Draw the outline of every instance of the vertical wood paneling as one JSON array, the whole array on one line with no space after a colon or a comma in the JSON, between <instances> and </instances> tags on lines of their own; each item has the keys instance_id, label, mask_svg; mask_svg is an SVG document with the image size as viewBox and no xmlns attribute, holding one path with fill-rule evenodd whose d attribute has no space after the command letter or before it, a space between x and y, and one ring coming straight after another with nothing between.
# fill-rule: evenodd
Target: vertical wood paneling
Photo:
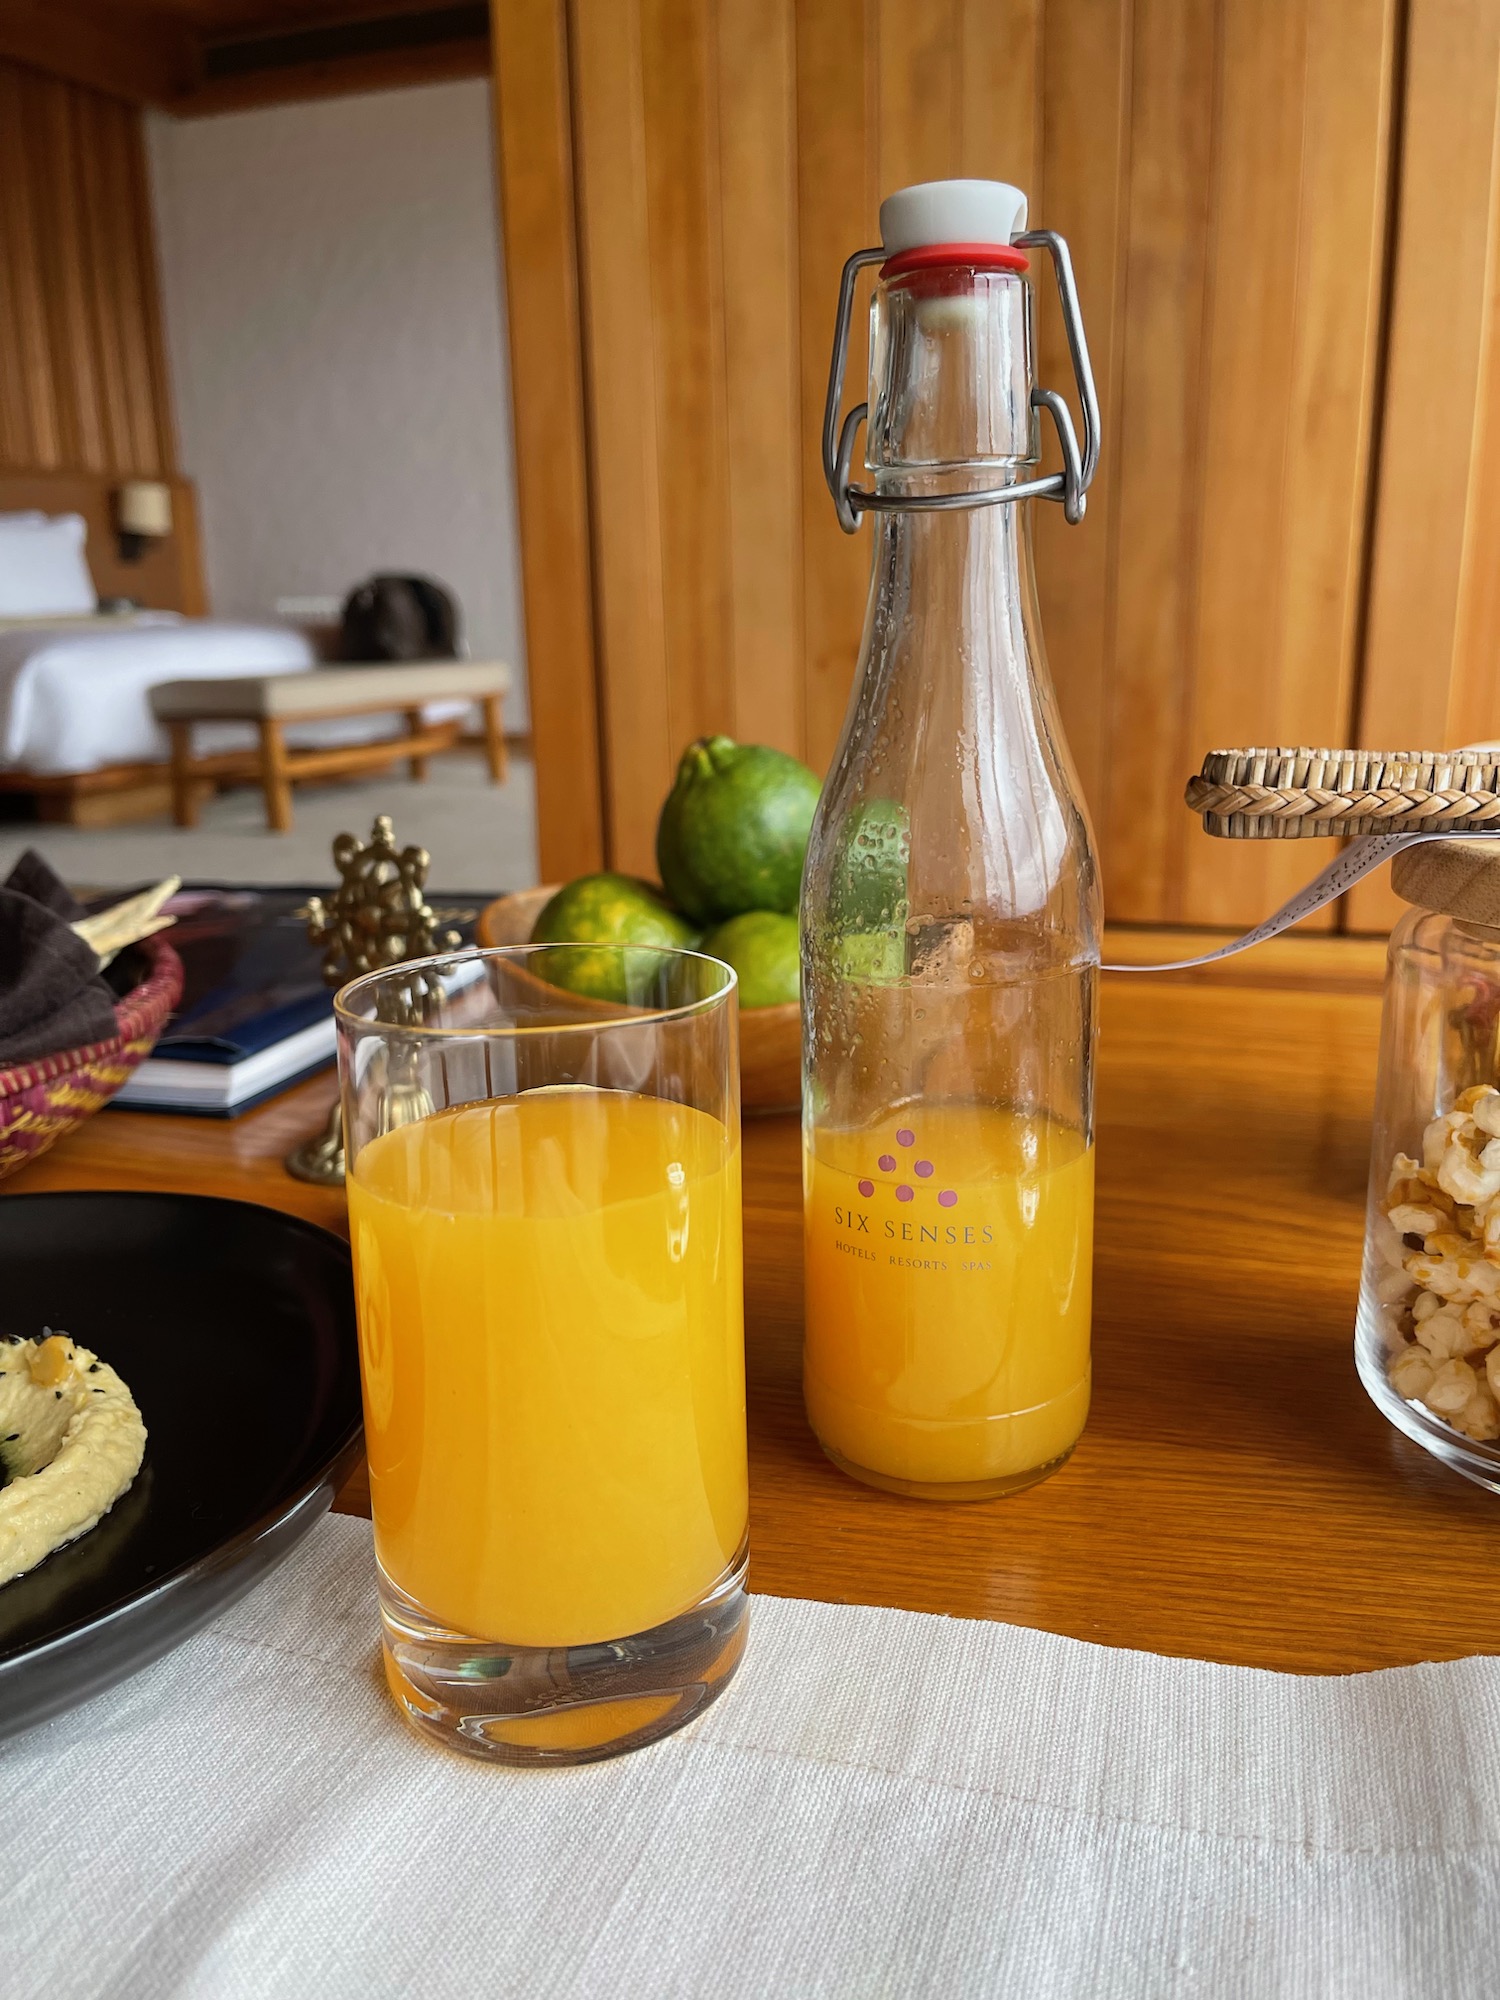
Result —
<instances>
[{"instance_id":1,"label":"vertical wood paneling","mask_svg":"<svg viewBox=\"0 0 1500 2000\"><path fill-rule=\"evenodd\" d=\"M600 752L582 344L574 215L573 84L569 72L565 0L494 0L493 17L496 66L496 159L501 199L526 622L528 685L536 759L539 860L545 879L560 879L598 868L606 858L605 773Z\"/></svg>"},{"instance_id":2,"label":"vertical wood paneling","mask_svg":"<svg viewBox=\"0 0 1500 2000\"><path fill-rule=\"evenodd\" d=\"M880 194L906 182L954 174L1011 178L1028 189L1033 219L1071 240L1103 404L1106 454L1081 529L1041 506L1036 532L1043 619L1060 703L1101 838L1110 913L1139 921L1241 922L1260 914L1307 865L1301 848L1210 846L1180 804L1182 781L1206 749L1240 741L1347 738L1353 719L1388 207L1393 26L1398 0L810 0L570 0L590 479L589 560L594 580L610 858L649 868L651 828L676 755L689 734L724 728L829 761L847 704L868 581L871 531L841 536L822 479L818 440L841 261L875 237ZM1041 368L1050 385L1070 387L1048 270L1038 267ZM863 397L864 303L856 313L847 402ZM1500 0L1410 0L1433 14L1500 8ZM1500 504L1477 468L1471 509L1477 524ZM1474 582L1464 630L1488 632L1487 598Z\"/></svg>"},{"instance_id":3,"label":"vertical wood paneling","mask_svg":"<svg viewBox=\"0 0 1500 2000\"><path fill-rule=\"evenodd\" d=\"M150 463L152 452L163 467L177 464L175 415L164 338L154 209L141 120L128 114L116 122L114 160L120 224L113 246L121 308L118 321L133 428L133 449L137 463Z\"/></svg>"},{"instance_id":4,"label":"vertical wood paneling","mask_svg":"<svg viewBox=\"0 0 1500 2000\"><path fill-rule=\"evenodd\" d=\"M27 73L0 63L0 257L0 445L7 467L30 463L48 467L59 462L60 447L46 329L24 115Z\"/></svg>"},{"instance_id":5,"label":"vertical wood paneling","mask_svg":"<svg viewBox=\"0 0 1500 2000\"><path fill-rule=\"evenodd\" d=\"M643 123L652 306L649 325L654 356L665 658L668 686L667 775L675 750L734 713L733 666L729 624L730 579L723 278L713 13L696 0L640 0ZM654 810L648 840L629 863L650 872L654 862Z\"/></svg>"},{"instance_id":6,"label":"vertical wood paneling","mask_svg":"<svg viewBox=\"0 0 1500 2000\"><path fill-rule=\"evenodd\" d=\"M1037 79L1041 111L1036 131L1043 150L1027 185L1037 222L1066 236L1074 260L1104 421L1104 448L1082 528L1069 527L1056 506L1033 509L1039 591L1047 649L1067 736L1086 796L1101 819L1106 803L1112 654L1116 491L1121 474L1119 373L1123 345L1119 297L1125 270L1122 229L1129 188L1133 0L1078 0L1047 12ZM1078 408L1049 259L1035 258L1040 374ZM1049 467L1060 463L1048 426L1043 435Z\"/></svg>"},{"instance_id":7,"label":"vertical wood paneling","mask_svg":"<svg viewBox=\"0 0 1500 2000\"><path fill-rule=\"evenodd\" d=\"M717 72L724 361L728 466L730 611L727 644L733 671L732 732L742 740L767 742L800 757L807 751L802 664L802 447L798 371L796 75L794 0L722 0L717 13Z\"/></svg>"},{"instance_id":8,"label":"vertical wood paneling","mask_svg":"<svg viewBox=\"0 0 1500 2000\"><path fill-rule=\"evenodd\" d=\"M959 0L956 43L958 68L958 154L954 171L964 177L1000 179L1026 189L1035 203L1042 201L1042 144L1043 0Z\"/></svg>"},{"instance_id":9,"label":"vertical wood paneling","mask_svg":"<svg viewBox=\"0 0 1500 2000\"><path fill-rule=\"evenodd\" d=\"M1116 341L1113 495L1114 519L1108 541L1110 617L1099 654L1109 749L1098 753L1090 791L1108 864L1111 913L1126 920L1161 920L1176 906L1172 862L1184 834L1180 795L1172 780L1190 761L1187 718L1192 675L1202 460L1199 433L1216 57L1216 10L1211 0L1137 0L1133 20L1130 175L1122 232L1125 276Z\"/></svg>"},{"instance_id":10,"label":"vertical wood paneling","mask_svg":"<svg viewBox=\"0 0 1500 2000\"><path fill-rule=\"evenodd\" d=\"M1495 0L1412 0L1409 15L1401 177L1365 668L1357 740L1368 748L1441 748L1500 735L1500 610L1494 578L1497 518L1497 397L1500 393L1500 322L1496 296L1500 219L1500 7ZM1385 928L1403 908L1381 873L1350 893L1350 921L1356 928Z\"/></svg>"},{"instance_id":11,"label":"vertical wood paneling","mask_svg":"<svg viewBox=\"0 0 1500 2000\"><path fill-rule=\"evenodd\" d=\"M172 472L175 455L158 316L158 287L138 111L112 97L0 62L0 469L82 469L107 474Z\"/></svg>"},{"instance_id":12,"label":"vertical wood paneling","mask_svg":"<svg viewBox=\"0 0 1500 2000\"><path fill-rule=\"evenodd\" d=\"M83 142L76 130L79 90L57 84L31 100L28 134L41 170L37 184L45 193L49 210L41 236L41 270L47 298L52 365L56 380L72 393L61 398L64 463L101 471L107 463L99 387L101 364L89 320L85 281L88 263L86 199L80 171Z\"/></svg>"},{"instance_id":13,"label":"vertical wood paneling","mask_svg":"<svg viewBox=\"0 0 1500 2000\"><path fill-rule=\"evenodd\" d=\"M797 122L805 638L804 665L807 760L821 772L833 755L843 720L858 645L869 575L868 532L847 538L838 527L823 479L819 446L840 270L849 253L878 240L876 50L873 0L797 0ZM856 304L847 404L863 400L864 351L862 302L868 299L867 286Z\"/></svg>"},{"instance_id":14,"label":"vertical wood paneling","mask_svg":"<svg viewBox=\"0 0 1500 2000\"><path fill-rule=\"evenodd\" d=\"M639 10L634 0L573 0L574 85L584 114L574 119L579 178L579 240L589 417L589 455L601 701L608 772L609 856L612 866L650 871L656 812L669 783L674 749L663 593L663 537L652 258L649 226ZM680 301L673 319L701 310L701 301Z\"/></svg>"},{"instance_id":15,"label":"vertical wood paneling","mask_svg":"<svg viewBox=\"0 0 1500 2000\"><path fill-rule=\"evenodd\" d=\"M1270 386L1291 381L1297 311L1296 265L1301 227L1300 200L1306 83L1305 34L1308 0L1256 0L1255 6L1231 5L1223 14L1216 75L1216 134L1205 319L1205 363L1198 420L1202 433L1197 613L1187 715L1189 752L1233 741L1262 742L1282 714L1286 691L1280 632L1283 614L1287 456L1292 428L1304 420L1285 393L1272 397ZM1181 906L1208 920L1230 923L1263 907L1266 871L1306 876L1305 856L1270 842L1228 846L1194 834L1180 844Z\"/></svg>"},{"instance_id":16,"label":"vertical wood paneling","mask_svg":"<svg viewBox=\"0 0 1500 2000\"><path fill-rule=\"evenodd\" d=\"M958 0L927 0L915 6L908 0L879 0L877 9L878 181L880 193L921 182L951 177L957 173L957 150L962 133L961 18Z\"/></svg>"},{"instance_id":17,"label":"vertical wood paneling","mask_svg":"<svg viewBox=\"0 0 1500 2000\"><path fill-rule=\"evenodd\" d=\"M1226 15L1212 252L1197 660L1190 714L1192 758L1223 743L1342 743L1351 728L1356 620L1380 261L1392 9L1386 0L1270 0ZM1244 923L1285 899L1308 875L1307 857L1282 842L1216 844L1196 835L1187 841L1182 908L1204 922Z\"/></svg>"},{"instance_id":18,"label":"vertical wood paneling","mask_svg":"<svg viewBox=\"0 0 1500 2000\"><path fill-rule=\"evenodd\" d=\"M130 218L118 212L119 181L113 169L113 143L120 115L131 115L123 105L107 104L95 125L92 144L77 144L78 190L82 222L80 233L84 267L84 295L90 348L97 357L97 393L103 464L128 463L133 455L133 428L128 405L123 345L110 337L112 328L119 324L124 301L120 298L114 248L121 241L121 222L125 222L127 244ZM75 140L82 137L75 123Z\"/></svg>"}]
</instances>

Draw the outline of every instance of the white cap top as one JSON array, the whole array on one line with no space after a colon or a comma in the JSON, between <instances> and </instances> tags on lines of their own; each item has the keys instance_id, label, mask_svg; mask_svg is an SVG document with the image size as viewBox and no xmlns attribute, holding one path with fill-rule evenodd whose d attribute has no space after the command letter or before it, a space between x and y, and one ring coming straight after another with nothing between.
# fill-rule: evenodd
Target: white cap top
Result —
<instances>
[{"instance_id":1,"label":"white cap top","mask_svg":"<svg viewBox=\"0 0 1500 2000\"><path fill-rule=\"evenodd\" d=\"M1026 228L1027 196L1010 184L987 180L946 180L914 185L888 196L880 206L881 243L888 256L926 245L948 243L1007 244Z\"/></svg>"}]
</instances>

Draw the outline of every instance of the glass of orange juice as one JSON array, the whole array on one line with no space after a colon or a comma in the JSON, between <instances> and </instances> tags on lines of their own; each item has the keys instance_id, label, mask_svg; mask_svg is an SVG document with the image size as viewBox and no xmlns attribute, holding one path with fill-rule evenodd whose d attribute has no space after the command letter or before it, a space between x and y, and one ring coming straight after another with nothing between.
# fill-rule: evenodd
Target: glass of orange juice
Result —
<instances>
[{"instance_id":1,"label":"glass of orange juice","mask_svg":"<svg viewBox=\"0 0 1500 2000\"><path fill-rule=\"evenodd\" d=\"M367 1446L387 1684L413 1726L473 1755L513 1764L585 1762L643 1744L684 1724L724 1688L744 1649L747 1501L738 1089L733 972L694 952L550 944L461 954L370 974L345 988L336 1003Z\"/></svg>"}]
</instances>

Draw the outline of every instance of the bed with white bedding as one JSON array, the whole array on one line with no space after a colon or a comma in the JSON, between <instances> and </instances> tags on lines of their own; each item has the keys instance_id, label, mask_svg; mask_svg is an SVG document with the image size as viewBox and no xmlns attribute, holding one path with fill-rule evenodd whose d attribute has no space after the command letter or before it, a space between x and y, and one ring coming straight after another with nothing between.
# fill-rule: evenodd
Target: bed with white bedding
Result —
<instances>
[{"instance_id":1,"label":"bed with white bedding","mask_svg":"<svg viewBox=\"0 0 1500 2000\"><path fill-rule=\"evenodd\" d=\"M95 772L119 765L166 764L170 744L150 711L149 688L164 681L307 671L319 664L308 635L292 627L187 618L167 611L44 619L0 618L0 770L46 777ZM403 734L402 720L394 716L355 716L288 727L289 744L306 746L382 740ZM247 724L228 722L202 727L197 741L202 754L255 749L255 731ZM463 715L465 703L433 704L425 719L436 722Z\"/></svg>"},{"instance_id":2,"label":"bed with white bedding","mask_svg":"<svg viewBox=\"0 0 1500 2000\"><path fill-rule=\"evenodd\" d=\"M74 802L85 793L136 791L149 808L165 780L171 745L152 714L149 691L161 682L308 672L319 663L310 636L294 627L189 617L170 611L100 612L88 555L88 530L80 513L0 512L0 789L34 791L42 800L64 801L61 817L72 817ZM402 715L357 715L290 725L285 740L293 750L393 740L405 734ZM249 723L227 721L202 727L195 746L200 756L255 751L258 737ZM426 724L449 722L467 713L467 703L446 701L423 710Z\"/></svg>"},{"instance_id":3,"label":"bed with white bedding","mask_svg":"<svg viewBox=\"0 0 1500 2000\"><path fill-rule=\"evenodd\" d=\"M153 718L148 697L150 686L169 679L305 671L316 663L308 637L292 629L187 618L163 611L121 616L79 616L49 620L0 620L0 768L45 775L91 772L113 765L164 762L170 753L166 737Z\"/></svg>"}]
</instances>

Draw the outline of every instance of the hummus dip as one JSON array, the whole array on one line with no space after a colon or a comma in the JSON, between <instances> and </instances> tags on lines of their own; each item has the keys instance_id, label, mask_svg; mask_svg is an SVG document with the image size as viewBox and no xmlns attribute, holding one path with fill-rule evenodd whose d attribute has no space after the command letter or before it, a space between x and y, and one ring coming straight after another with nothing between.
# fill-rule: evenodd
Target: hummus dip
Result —
<instances>
[{"instance_id":1,"label":"hummus dip","mask_svg":"<svg viewBox=\"0 0 1500 2000\"><path fill-rule=\"evenodd\" d=\"M142 1464L147 1432L129 1390L114 1370L68 1336L45 1329L42 1339L0 1338L0 1585L31 1570L53 1551L91 1530L130 1486Z\"/></svg>"}]
</instances>

